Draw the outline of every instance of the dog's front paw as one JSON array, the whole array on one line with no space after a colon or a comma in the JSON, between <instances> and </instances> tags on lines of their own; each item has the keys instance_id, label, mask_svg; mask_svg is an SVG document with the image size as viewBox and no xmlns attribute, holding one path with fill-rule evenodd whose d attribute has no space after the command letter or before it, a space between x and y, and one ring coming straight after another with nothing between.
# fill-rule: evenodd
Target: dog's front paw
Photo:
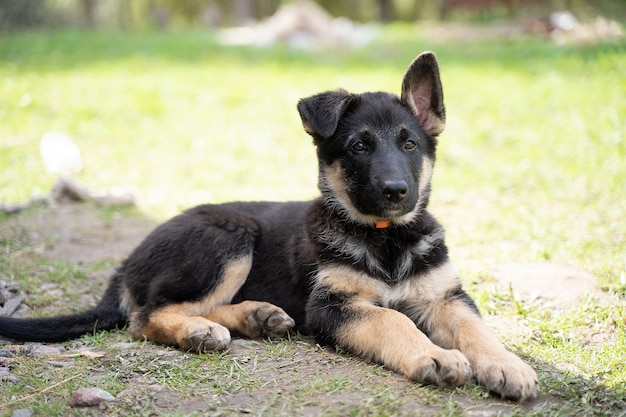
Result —
<instances>
[{"instance_id":1,"label":"dog's front paw","mask_svg":"<svg viewBox=\"0 0 626 417\"><path fill-rule=\"evenodd\" d=\"M294 327L295 321L281 308L269 303L261 303L247 316L247 326L251 337L263 337L278 338L286 336L289 331Z\"/></svg>"},{"instance_id":2,"label":"dog's front paw","mask_svg":"<svg viewBox=\"0 0 626 417\"><path fill-rule=\"evenodd\" d=\"M206 321L195 323L188 331L186 336L180 345L185 350L199 353L223 350L229 347L231 339L230 330L219 324Z\"/></svg>"},{"instance_id":3,"label":"dog's front paw","mask_svg":"<svg viewBox=\"0 0 626 417\"><path fill-rule=\"evenodd\" d=\"M492 392L498 394L503 398L515 401L523 401L532 399L536 397L538 389L538 378L536 372L527 364L511 352L506 355L501 357L486 357L474 365L475 369L477 382Z\"/></svg>"},{"instance_id":4,"label":"dog's front paw","mask_svg":"<svg viewBox=\"0 0 626 417\"><path fill-rule=\"evenodd\" d=\"M411 367L412 371L409 376L411 379L424 384L429 384L441 386L447 385L454 386L459 386L471 382L473 378L473 373L471 365L465 356L459 351L455 349L449 350L438 348L427 352L417 357L413 362Z\"/></svg>"}]
</instances>

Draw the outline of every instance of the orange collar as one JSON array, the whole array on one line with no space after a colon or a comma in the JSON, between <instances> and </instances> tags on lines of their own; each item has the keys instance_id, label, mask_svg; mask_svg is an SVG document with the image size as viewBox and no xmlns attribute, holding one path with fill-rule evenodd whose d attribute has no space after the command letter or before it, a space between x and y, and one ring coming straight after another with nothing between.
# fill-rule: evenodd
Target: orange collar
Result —
<instances>
[{"instance_id":1,"label":"orange collar","mask_svg":"<svg viewBox=\"0 0 626 417\"><path fill-rule=\"evenodd\" d=\"M385 220L380 220L377 222L375 227L378 229L382 229L389 228L391 225L391 220L387 219L383 219Z\"/></svg>"}]
</instances>

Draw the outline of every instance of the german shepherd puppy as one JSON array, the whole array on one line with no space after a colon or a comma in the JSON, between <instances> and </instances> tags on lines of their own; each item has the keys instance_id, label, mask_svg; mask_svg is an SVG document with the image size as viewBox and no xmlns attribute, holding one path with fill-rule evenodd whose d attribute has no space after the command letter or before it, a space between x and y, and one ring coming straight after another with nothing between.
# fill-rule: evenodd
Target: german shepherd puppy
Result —
<instances>
[{"instance_id":1,"label":"german shepherd puppy","mask_svg":"<svg viewBox=\"0 0 626 417\"><path fill-rule=\"evenodd\" d=\"M437 137L444 129L445 111L437 61L432 53L423 53L409 67L402 82L401 97L383 92L352 94L342 90L326 92L300 100L297 106L305 131L311 135L318 151L320 198L310 202L243 202L193 207L155 229L117 269L100 303L90 311L51 318L0 318L0 335L22 341L61 342L93 331L110 329L127 324L132 336L197 352L227 349L233 333L248 337L284 337L292 328L313 334L318 341L376 361L419 383L457 386L475 380L489 390L513 401L535 398L538 378L532 368L504 348L481 320L475 304L463 290L455 269L449 261L443 229L426 209L429 198Z\"/></svg>"}]
</instances>

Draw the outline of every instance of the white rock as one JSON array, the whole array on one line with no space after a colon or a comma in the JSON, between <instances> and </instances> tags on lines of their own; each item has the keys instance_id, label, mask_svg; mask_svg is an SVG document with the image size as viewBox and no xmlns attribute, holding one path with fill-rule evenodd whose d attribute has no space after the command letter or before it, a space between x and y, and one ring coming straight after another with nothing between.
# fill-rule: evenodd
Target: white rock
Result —
<instances>
[{"instance_id":1,"label":"white rock","mask_svg":"<svg viewBox=\"0 0 626 417\"><path fill-rule=\"evenodd\" d=\"M50 131L43 135L40 142L40 153L47 172L67 176L78 173L82 170L82 161L79 148L71 138L66 133L58 131Z\"/></svg>"}]
</instances>

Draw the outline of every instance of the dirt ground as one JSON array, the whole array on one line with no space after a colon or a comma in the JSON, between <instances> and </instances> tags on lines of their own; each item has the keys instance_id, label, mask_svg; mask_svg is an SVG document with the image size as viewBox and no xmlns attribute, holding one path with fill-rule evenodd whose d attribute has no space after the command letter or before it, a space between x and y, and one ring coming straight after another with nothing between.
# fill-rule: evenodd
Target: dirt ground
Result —
<instances>
[{"instance_id":1,"label":"dirt ground","mask_svg":"<svg viewBox=\"0 0 626 417\"><path fill-rule=\"evenodd\" d=\"M461 392L433 388L425 391L439 400L431 400L404 378L379 368L372 372L375 365L318 346L310 339L303 337L293 342L287 355L271 355L271 363L260 365L250 358L267 358L268 343L234 339L230 352L233 362L250 371L260 388L249 388L232 395L189 395L156 383L143 375L128 375L127 388L116 396L117 401L132 403L138 392L149 393L152 407L157 414L180 413L186 414L211 409L216 416L224 413L263 414L260 410L268 406L268 398L272 396L274 414L281 414L281 408L293 411L289 398L315 379L345 381L335 390L315 391L305 404L297 409L299 415L318 415L323 412L339 412L365 407L377 398L372 392L384 386L385 396L404 397L402 408L393 410L391 415L441 415L446 398L461 404L465 416L492 416L520 410L518 405L491 397L476 400ZM81 264L123 259L156 224L151 220L128 215L105 215L88 204L69 204L37 211L35 215L14 217L0 224L1 234L26 233L34 251L47 258ZM492 273L505 286L511 285L520 298L562 307L573 303L583 295L596 292L595 276L568 266L536 264L511 264L498 266ZM175 350L141 343L142 356L149 349L151 361L168 360L185 360L186 355ZM502 339L511 333L529 330L518 327L510 320L491 317L487 318ZM542 394L535 401L522 405L522 409L531 412L562 401L548 394ZM100 289L104 287L112 267L86 278L85 285ZM121 343L116 344L121 358L134 359L140 343ZM86 307L96 302L99 294L80 298L80 303ZM91 372L111 372L104 359L102 365L91 367ZM354 383L345 385L346 378Z\"/></svg>"}]
</instances>

